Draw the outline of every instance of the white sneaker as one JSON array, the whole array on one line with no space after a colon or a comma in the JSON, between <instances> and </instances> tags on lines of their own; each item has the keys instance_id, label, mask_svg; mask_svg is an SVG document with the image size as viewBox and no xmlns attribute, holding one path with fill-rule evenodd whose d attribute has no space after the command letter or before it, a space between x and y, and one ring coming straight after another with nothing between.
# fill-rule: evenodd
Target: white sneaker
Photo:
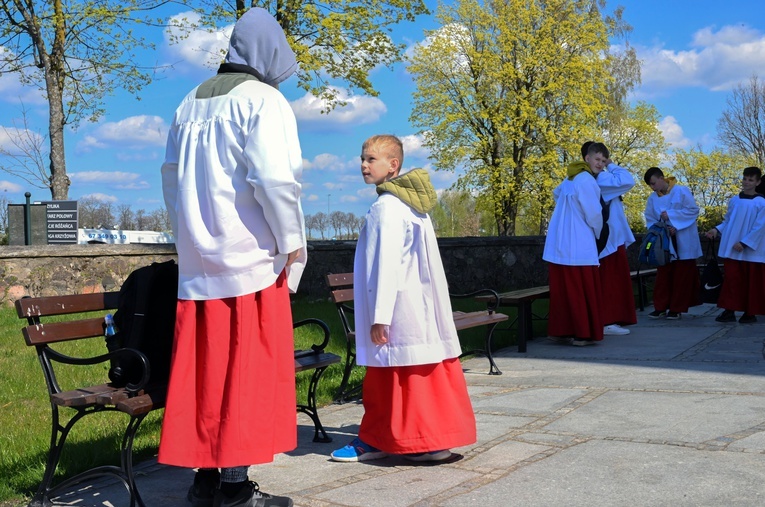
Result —
<instances>
[{"instance_id":1,"label":"white sneaker","mask_svg":"<svg viewBox=\"0 0 765 507\"><path fill-rule=\"evenodd\" d=\"M620 326L616 324L611 324L613 325L608 325L604 327L604 335L626 335L630 334L630 330L626 328Z\"/></svg>"}]
</instances>

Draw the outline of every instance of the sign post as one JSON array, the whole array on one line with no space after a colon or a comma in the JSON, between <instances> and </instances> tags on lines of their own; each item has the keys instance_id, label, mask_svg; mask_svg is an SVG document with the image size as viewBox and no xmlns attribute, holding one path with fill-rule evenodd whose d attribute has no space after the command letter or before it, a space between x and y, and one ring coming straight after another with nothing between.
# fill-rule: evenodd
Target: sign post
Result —
<instances>
[{"instance_id":1,"label":"sign post","mask_svg":"<svg viewBox=\"0 0 765 507\"><path fill-rule=\"evenodd\" d=\"M43 203L46 207L47 239L48 244L78 243L78 212L77 201L44 201Z\"/></svg>"}]
</instances>

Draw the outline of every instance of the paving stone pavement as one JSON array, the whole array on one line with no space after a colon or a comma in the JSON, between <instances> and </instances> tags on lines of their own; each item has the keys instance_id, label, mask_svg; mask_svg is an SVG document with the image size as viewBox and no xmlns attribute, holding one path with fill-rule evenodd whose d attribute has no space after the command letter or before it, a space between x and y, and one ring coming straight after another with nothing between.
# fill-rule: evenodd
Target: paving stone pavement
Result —
<instances>
[{"instance_id":1,"label":"paving stone pavement","mask_svg":"<svg viewBox=\"0 0 765 507\"><path fill-rule=\"evenodd\" d=\"M328 460L328 452L347 443L356 433L363 409L357 402L321 408L321 419L334 440L331 444L313 443L310 420L299 416L298 449L276 457L273 463L250 468L250 475L268 492L292 497L296 506L315 507L344 506L414 506L526 506L765 506L765 361L762 354L765 335L765 317L750 325L716 323L713 317L720 311L711 305L701 305L677 321L647 319L650 308L639 314L639 321L627 336L607 336L603 342L591 347L568 347L544 338L534 338L525 355L508 348L497 353L497 362L504 375L489 377L486 358L467 359L464 365L478 424L478 443L455 450L465 457L457 462L436 466L415 466L397 456L366 463L335 463ZM193 471L160 465L153 460L139 465L138 486L148 507L190 506L185 497ZM85 487L56 501L83 507L128 505L124 489L114 482L104 481Z\"/></svg>"}]
</instances>

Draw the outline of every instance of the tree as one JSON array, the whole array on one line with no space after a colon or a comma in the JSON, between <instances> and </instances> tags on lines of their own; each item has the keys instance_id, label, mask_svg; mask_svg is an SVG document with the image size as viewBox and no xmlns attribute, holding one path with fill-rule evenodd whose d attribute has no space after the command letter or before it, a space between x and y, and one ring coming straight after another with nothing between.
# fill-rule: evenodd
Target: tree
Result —
<instances>
[{"instance_id":1,"label":"tree","mask_svg":"<svg viewBox=\"0 0 765 507\"><path fill-rule=\"evenodd\" d=\"M458 188L477 191L479 208L491 209L500 235L514 235L520 210L534 200L547 199L540 210L551 208L551 189L561 181L564 166L575 151L577 158L584 133L607 111L609 100L630 87L637 77L614 72L617 60L634 59L634 52L628 49L623 56L609 53L610 39L624 35L630 29L621 19L621 7L611 16L601 15L605 0L514 0L481 3L476 0L461 0L452 6L441 5L437 13L443 28L430 34L428 41L414 50L409 69L414 76L416 87L411 122L420 127L437 169L450 170L462 166L467 170L458 182Z\"/></svg>"},{"instance_id":2,"label":"tree","mask_svg":"<svg viewBox=\"0 0 765 507\"><path fill-rule=\"evenodd\" d=\"M744 167L752 163L739 155L724 152L719 149L715 149L708 153L703 152L700 146L686 150L677 150L674 155L674 162L672 170L669 175L673 176L689 188L702 212L699 218L699 230L707 230L717 225L721 222L727 207L728 200L740 190L741 173Z\"/></svg>"},{"instance_id":3,"label":"tree","mask_svg":"<svg viewBox=\"0 0 765 507\"><path fill-rule=\"evenodd\" d=\"M324 212L318 212L313 215L313 228L317 229L320 233L322 241L325 239L325 231L329 224L329 218Z\"/></svg>"},{"instance_id":4,"label":"tree","mask_svg":"<svg viewBox=\"0 0 765 507\"><path fill-rule=\"evenodd\" d=\"M133 230L135 227L135 219L134 214L129 204L120 204L117 208L117 212L118 228L122 230Z\"/></svg>"},{"instance_id":5,"label":"tree","mask_svg":"<svg viewBox=\"0 0 765 507\"><path fill-rule=\"evenodd\" d=\"M727 100L727 107L718 121L718 136L721 142L730 150L744 156L753 156L758 166L762 167L765 163L765 84L760 81L756 74L750 78L748 85L740 84L736 86Z\"/></svg>"},{"instance_id":6,"label":"tree","mask_svg":"<svg viewBox=\"0 0 765 507\"><path fill-rule=\"evenodd\" d=\"M22 102L21 107L21 118L12 120L13 128L0 127L9 141L8 146L0 146L0 156L5 163L0 164L0 170L20 178L34 187L48 189L50 185L50 177L45 161L47 154L45 148L47 138L31 129L28 120L28 111Z\"/></svg>"},{"instance_id":7,"label":"tree","mask_svg":"<svg viewBox=\"0 0 765 507\"><path fill-rule=\"evenodd\" d=\"M284 30L300 64L297 71L298 86L325 100L327 112L339 103L338 88L331 86L330 80L341 80L367 94L376 96L377 93L369 80L370 71L380 65L391 65L400 59L405 45L394 45L388 34L391 26L402 21L414 21L415 16L429 12L422 0L328 0L324 1L308 0L200 0L201 7L195 9L201 17L200 25L215 27L234 21L250 8L261 7L272 13Z\"/></svg>"},{"instance_id":8,"label":"tree","mask_svg":"<svg viewBox=\"0 0 765 507\"><path fill-rule=\"evenodd\" d=\"M480 236L480 215L476 208L476 199L468 192L464 191L446 190L441 195L436 206L431 213L433 224L438 237L455 237Z\"/></svg>"},{"instance_id":9,"label":"tree","mask_svg":"<svg viewBox=\"0 0 765 507\"><path fill-rule=\"evenodd\" d=\"M54 0L50 2L30 0L1 0L0 5L0 44L4 49L0 54L0 73L16 73L23 84L37 87L42 91L48 102L49 171L47 185L54 200L68 200L69 179L66 173L64 133L66 125L76 126L84 119L95 121L104 113L102 100L116 88L135 93L150 81L150 70L137 61L136 49L154 47L134 34L131 28L134 23L155 24L145 13L163 4L167 0Z\"/></svg>"}]
</instances>

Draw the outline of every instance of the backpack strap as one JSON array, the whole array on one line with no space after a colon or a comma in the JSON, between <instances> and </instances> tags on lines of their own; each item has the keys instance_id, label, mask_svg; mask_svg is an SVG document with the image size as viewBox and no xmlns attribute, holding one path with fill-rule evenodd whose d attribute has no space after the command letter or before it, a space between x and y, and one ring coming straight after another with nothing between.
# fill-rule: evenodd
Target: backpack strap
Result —
<instances>
[{"instance_id":1,"label":"backpack strap","mask_svg":"<svg viewBox=\"0 0 765 507\"><path fill-rule=\"evenodd\" d=\"M148 297L138 297L135 301L135 306L131 331L131 338L140 338L143 334L145 322L145 316L148 305ZM155 275L157 268L157 262L151 264L152 270L147 270L140 276L136 278L136 294L143 295L147 293L147 289L150 283L151 278Z\"/></svg>"}]
</instances>

